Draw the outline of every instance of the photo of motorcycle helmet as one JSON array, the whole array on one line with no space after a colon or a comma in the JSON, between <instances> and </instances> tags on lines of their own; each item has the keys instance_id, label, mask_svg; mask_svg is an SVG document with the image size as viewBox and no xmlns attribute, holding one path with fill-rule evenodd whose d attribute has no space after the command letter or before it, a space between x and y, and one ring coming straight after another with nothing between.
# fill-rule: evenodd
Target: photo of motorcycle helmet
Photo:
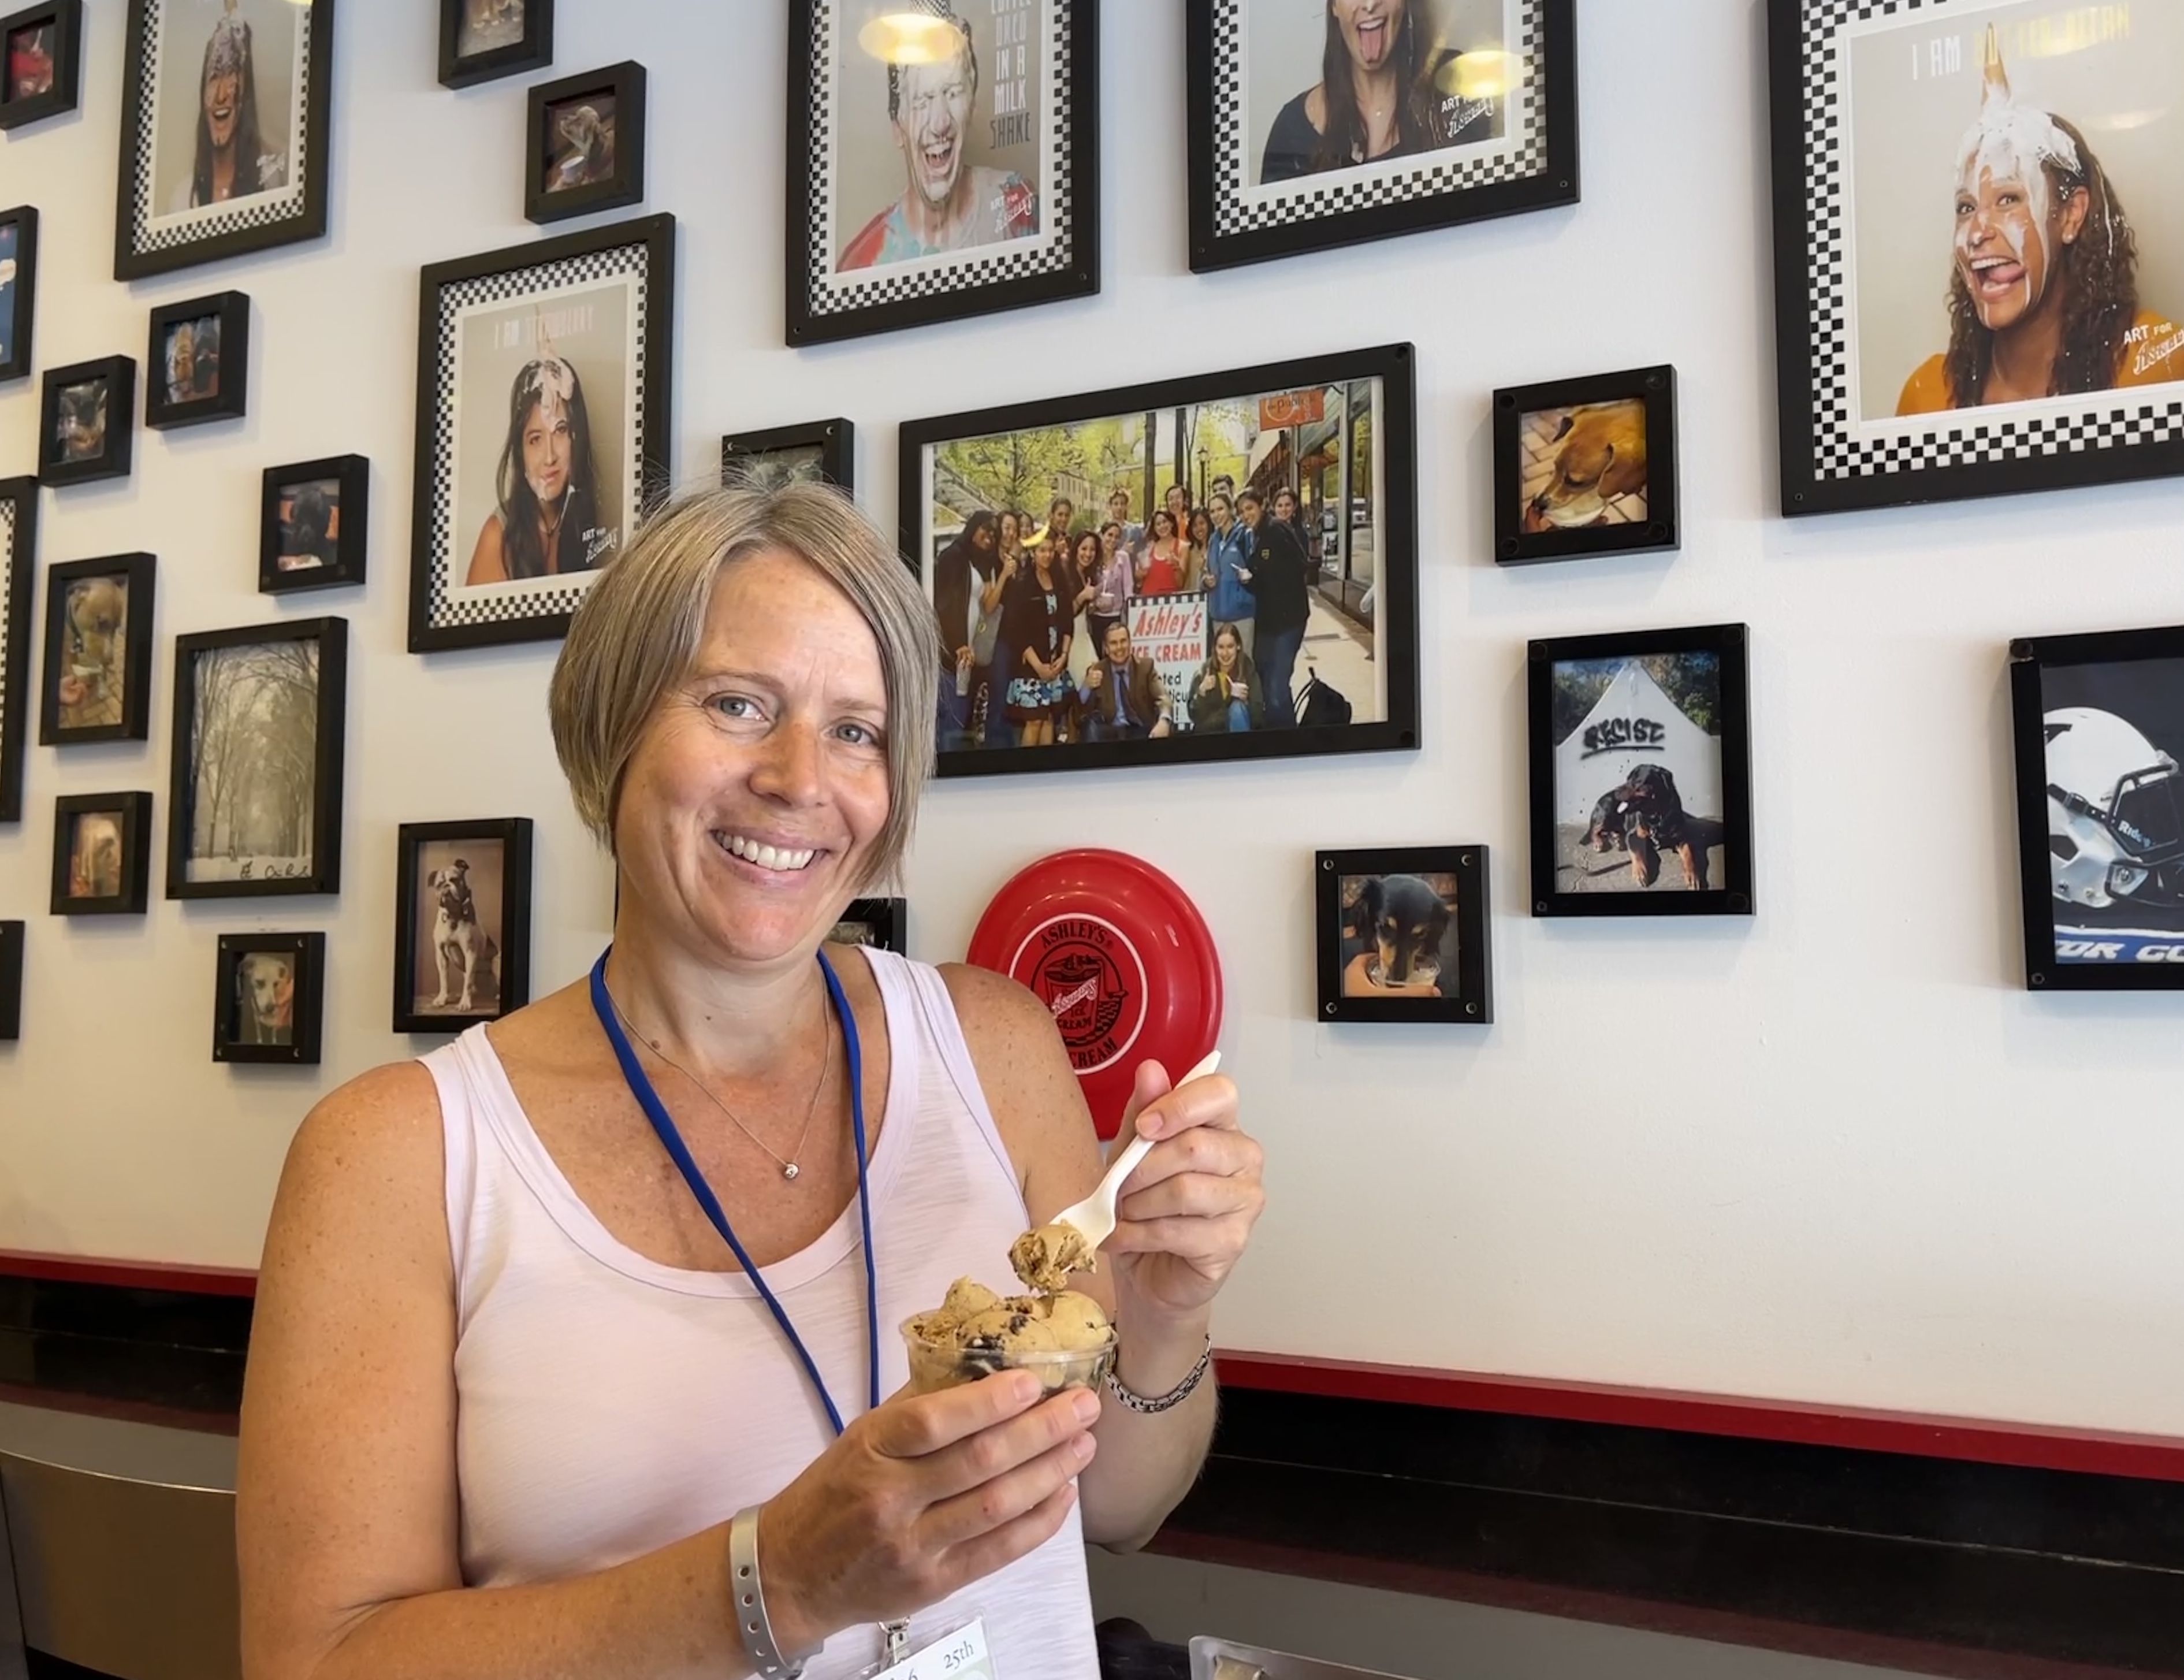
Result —
<instances>
[{"instance_id":1,"label":"photo of motorcycle helmet","mask_svg":"<svg viewBox=\"0 0 2184 1680\"><path fill-rule=\"evenodd\" d=\"M2136 726L2110 712L2075 706L2045 714L2047 792L2053 896L2086 908L2107 908L2116 901L2184 903L2184 782L2176 760L2157 748Z\"/></svg>"}]
</instances>

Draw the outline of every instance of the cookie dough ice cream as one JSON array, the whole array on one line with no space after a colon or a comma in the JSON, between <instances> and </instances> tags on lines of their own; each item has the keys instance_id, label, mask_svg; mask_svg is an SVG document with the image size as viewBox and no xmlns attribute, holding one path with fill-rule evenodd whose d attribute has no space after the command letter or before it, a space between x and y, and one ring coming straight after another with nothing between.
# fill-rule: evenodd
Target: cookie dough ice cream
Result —
<instances>
[{"instance_id":1,"label":"cookie dough ice cream","mask_svg":"<svg viewBox=\"0 0 2184 1680\"><path fill-rule=\"evenodd\" d=\"M970 1381L1003 1369L1031 1369L1050 1391L1072 1387L1096 1387L1112 1359L1115 1340L1112 1326L1096 1300L1063 1287L1071 1271L1092 1270L1094 1254L1075 1228L1061 1225L1026 1232L1011 1248L1011 1263L1031 1293L1006 1297L968 1277L956 1280L939 1308L911 1318L905 1326L913 1387L922 1393Z\"/></svg>"},{"instance_id":2,"label":"cookie dough ice cream","mask_svg":"<svg viewBox=\"0 0 2184 1680\"><path fill-rule=\"evenodd\" d=\"M1069 1275L1077 1271L1096 1272L1096 1254L1077 1227L1065 1222L1036 1228L1020 1236L1010 1250L1011 1266L1028 1289L1042 1294L1065 1290Z\"/></svg>"}]
</instances>

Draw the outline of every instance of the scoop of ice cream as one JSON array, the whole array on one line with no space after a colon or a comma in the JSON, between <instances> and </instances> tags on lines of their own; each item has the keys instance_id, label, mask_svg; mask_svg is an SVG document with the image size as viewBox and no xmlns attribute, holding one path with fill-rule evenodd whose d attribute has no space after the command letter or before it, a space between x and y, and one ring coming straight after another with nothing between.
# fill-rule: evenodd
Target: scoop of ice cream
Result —
<instances>
[{"instance_id":1,"label":"scoop of ice cream","mask_svg":"<svg viewBox=\"0 0 2184 1680\"><path fill-rule=\"evenodd\" d=\"M1028 1231L1013 1243L1009 1254L1012 1267L1027 1288L1044 1293L1063 1290L1072 1272L1096 1270L1096 1253L1074 1225L1058 1223Z\"/></svg>"},{"instance_id":2,"label":"scoop of ice cream","mask_svg":"<svg viewBox=\"0 0 2184 1680\"><path fill-rule=\"evenodd\" d=\"M1096 1301L1077 1292L1002 1298L970 1280L960 1280L941 1308L912 1318L906 1326L913 1387L922 1393L973 1380L998 1370L1015 1368L1033 1369L1050 1391L1068 1387L1096 1387L1112 1358L1114 1341L1111 1326Z\"/></svg>"},{"instance_id":3,"label":"scoop of ice cream","mask_svg":"<svg viewBox=\"0 0 2184 1680\"><path fill-rule=\"evenodd\" d=\"M1098 1303L1090 1297L1074 1291L1062 1291L1045 1299L1046 1324L1059 1347L1078 1348L1097 1347L1106 1342L1112 1329Z\"/></svg>"}]
</instances>

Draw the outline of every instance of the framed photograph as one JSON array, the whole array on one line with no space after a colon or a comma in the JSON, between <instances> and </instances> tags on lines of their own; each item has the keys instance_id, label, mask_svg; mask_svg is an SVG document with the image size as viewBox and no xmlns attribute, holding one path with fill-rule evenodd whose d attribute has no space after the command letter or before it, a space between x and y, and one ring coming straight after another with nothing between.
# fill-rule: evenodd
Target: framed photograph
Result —
<instances>
[{"instance_id":1,"label":"framed photograph","mask_svg":"<svg viewBox=\"0 0 2184 1680\"><path fill-rule=\"evenodd\" d=\"M2184 70L2184 11L2174 7L2084 11L2053 0L1930 0L1924 5L1876 7L1848 0L1769 0L1780 455L1784 513L1794 516L2118 482L2184 472L2184 215L2167 212L2168 184L2184 141L2184 113L2168 95Z\"/></svg>"},{"instance_id":2,"label":"framed photograph","mask_svg":"<svg viewBox=\"0 0 2184 1680\"><path fill-rule=\"evenodd\" d=\"M39 220L36 208L20 206L0 213L0 382L26 377L31 371L33 343Z\"/></svg>"},{"instance_id":3,"label":"framed photograph","mask_svg":"<svg viewBox=\"0 0 2184 1680\"><path fill-rule=\"evenodd\" d=\"M20 1039L21 1011L24 986L26 924L20 920L0 921L0 1041L15 1041Z\"/></svg>"},{"instance_id":4,"label":"framed photograph","mask_svg":"<svg viewBox=\"0 0 2184 1680\"><path fill-rule=\"evenodd\" d=\"M77 108L81 86L81 0L47 0L0 18L0 53L4 53L4 66L0 66L0 131L10 130Z\"/></svg>"},{"instance_id":5,"label":"framed photograph","mask_svg":"<svg viewBox=\"0 0 2184 1680\"><path fill-rule=\"evenodd\" d=\"M549 67L553 60L553 0L440 0L439 81L452 89Z\"/></svg>"},{"instance_id":6,"label":"framed photograph","mask_svg":"<svg viewBox=\"0 0 2184 1680\"><path fill-rule=\"evenodd\" d=\"M1747 632L1741 624L1531 641L1528 675L1533 913L1537 916L1752 915L1754 912Z\"/></svg>"},{"instance_id":7,"label":"framed photograph","mask_svg":"<svg viewBox=\"0 0 2184 1680\"><path fill-rule=\"evenodd\" d=\"M64 796L57 799L50 909L53 915L144 914L148 907L152 794L142 791Z\"/></svg>"},{"instance_id":8,"label":"framed photograph","mask_svg":"<svg viewBox=\"0 0 2184 1680\"><path fill-rule=\"evenodd\" d=\"M594 72L533 87L528 95L529 160L526 184L526 217L543 225L580 215L636 205L645 197L646 73L643 64L627 61Z\"/></svg>"},{"instance_id":9,"label":"framed photograph","mask_svg":"<svg viewBox=\"0 0 2184 1680\"><path fill-rule=\"evenodd\" d=\"M855 448L853 423L844 418L727 435L722 438L722 483L725 486L740 483L771 491L794 482L820 482L854 494Z\"/></svg>"},{"instance_id":10,"label":"framed photograph","mask_svg":"<svg viewBox=\"0 0 2184 1680\"><path fill-rule=\"evenodd\" d=\"M29 675L36 532L37 483L33 477L0 478L0 822L18 823L23 816L23 786L30 700Z\"/></svg>"},{"instance_id":11,"label":"framed photograph","mask_svg":"<svg viewBox=\"0 0 2184 1680\"><path fill-rule=\"evenodd\" d=\"M350 455L265 469L262 487L259 589L263 593L279 594L343 585L360 585L366 581L370 464L362 455Z\"/></svg>"},{"instance_id":12,"label":"framed photograph","mask_svg":"<svg viewBox=\"0 0 2184 1680\"><path fill-rule=\"evenodd\" d=\"M42 483L55 487L127 476L132 465L136 364L125 355L46 370L42 389L39 477Z\"/></svg>"},{"instance_id":13,"label":"framed photograph","mask_svg":"<svg viewBox=\"0 0 2184 1680\"><path fill-rule=\"evenodd\" d=\"M1327 1021L1492 1023L1489 849L1483 846L1428 846L1322 851L1316 854L1319 1018Z\"/></svg>"},{"instance_id":14,"label":"framed photograph","mask_svg":"<svg viewBox=\"0 0 2184 1680\"><path fill-rule=\"evenodd\" d=\"M529 1002L532 825L528 818L403 824L399 829L393 1030L407 1033L454 1033L478 1022L498 1019Z\"/></svg>"},{"instance_id":15,"label":"framed photograph","mask_svg":"<svg viewBox=\"0 0 2184 1680\"><path fill-rule=\"evenodd\" d=\"M114 278L134 279L320 237L326 232L334 0L130 0L117 201Z\"/></svg>"},{"instance_id":16,"label":"framed photograph","mask_svg":"<svg viewBox=\"0 0 2184 1680\"><path fill-rule=\"evenodd\" d=\"M315 1065L320 1062L326 962L323 932L221 934L218 946L213 1059L219 1063Z\"/></svg>"},{"instance_id":17,"label":"framed photograph","mask_svg":"<svg viewBox=\"0 0 2184 1680\"><path fill-rule=\"evenodd\" d=\"M1494 399L1496 560L1508 565L1680 547L1679 494L1674 371L1664 366L1496 391Z\"/></svg>"},{"instance_id":18,"label":"framed photograph","mask_svg":"<svg viewBox=\"0 0 2184 1680\"><path fill-rule=\"evenodd\" d=\"M331 617L177 637L166 886L170 900L335 893L339 890L348 621Z\"/></svg>"},{"instance_id":19,"label":"framed photograph","mask_svg":"<svg viewBox=\"0 0 2184 1680\"><path fill-rule=\"evenodd\" d=\"M251 300L241 292L229 292L159 308L151 312L147 365L150 371L146 394L145 425L159 430L247 416Z\"/></svg>"},{"instance_id":20,"label":"framed photograph","mask_svg":"<svg viewBox=\"0 0 2184 1680\"><path fill-rule=\"evenodd\" d=\"M2184 990L2184 626L2132 631L2021 639L2011 644L2011 678L2027 985L2044 991Z\"/></svg>"},{"instance_id":21,"label":"framed photograph","mask_svg":"<svg viewBox=\"0 0 2184 1680\"><path fill-rule=\"evenodd\" d=\"M48 569L40 745L53 746L148 739L157 563L152 554L135 553L54 565Z\"/></svg>"},{"instance_id":22,"label":"framed photograph","mask_svg":"<svg viewBox=\"0 0 2184 1680\"><path fill-rule=\"evenodd\" d=\"M675 221L658 215L428 267L422 272L409 646L410 652L559 638L593 577L627 541L648 497L670 483Z\"/></svg>"},{"instance_id":23,"label":"framed photograph","mask_svg":"<svg viewBox=\"0 0 2184 1680\"><path fill-rule=\"evenodd\" d=\"M906 953L906 899L900 897L875 897L854 900L827 936L834 943L866 946L896 953Z\"/></svg>"},{"instance_id":24,"label":"framed photograph","mask_svg":"<svg viewBox=\"0 0 2184 1680\"><path fill-rule=\"evenodd\" d=\"M1579 201L1580 192L1574 0L1407 0L1405 4L1253 4L1185 0L1190 267L1201 272Z\"/></svg>"},{"instance_id":25,"label":"framed photograph","mask_svg":"<svg viewBox=\"0 0 2184 1680\"><path fill-rule=\"evenodd\" d=\"M1419 744L1413 352L1396 345L908 423L900 429L900 544L921 572L954 657L941 672L939 776L1413 749Z\"/></svg>"},{"instance_id":26,"label":"framed photograph","mask_svg":"<svg viewBox=\"0 0 2184 1680\"><path fill-rule=\"evenodd\" d=\"M922 0L914 8L886 0L790 0L787 255L787 336L791 345L821 343L1095 293L1099 290L1097 7L1091 0Z\"/></svg>"}]
</instances>

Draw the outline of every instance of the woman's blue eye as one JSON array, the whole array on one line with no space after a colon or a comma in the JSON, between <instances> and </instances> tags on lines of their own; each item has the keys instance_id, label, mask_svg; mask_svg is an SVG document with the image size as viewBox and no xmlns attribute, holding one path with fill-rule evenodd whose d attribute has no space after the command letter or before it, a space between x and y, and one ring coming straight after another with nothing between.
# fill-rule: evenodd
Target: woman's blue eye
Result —
<instances>
[{"instance_id":1,"label":"woman's blue eye","mask_svg":"<svg viewBox=\"0 0 2184 1680\"><path fill-rule=\"evenodd\" d=\"M738 712L733 709L739 707L755 709L755 704L749 697L738 695L716 695L710 704L729 717L742 717L750 715L749 712Z\"/></svg>"}]
</instances>

